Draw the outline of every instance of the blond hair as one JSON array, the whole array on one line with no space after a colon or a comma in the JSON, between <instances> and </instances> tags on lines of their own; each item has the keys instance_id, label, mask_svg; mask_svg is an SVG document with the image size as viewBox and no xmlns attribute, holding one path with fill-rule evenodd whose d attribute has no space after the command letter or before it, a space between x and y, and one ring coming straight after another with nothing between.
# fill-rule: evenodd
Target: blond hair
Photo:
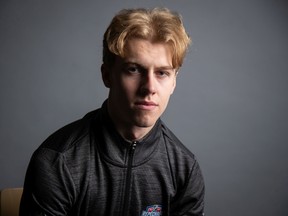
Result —
<instances>
[{"instance_id":1,"label":"blond hair","mask_svg":"<svg viewBox=\"0 0 288 216\"><path fill-rule=\"evenodd\" d=\"M125 57L125 45L128 40L132 38L138 38L148 40L154 43L166 43L170 46L172 53L172 63L174 68L177 68L181 67L186 53L191 42L190 38L186 32L182 22L182 18L178 13L172 12L166 8L159 8L149 9L139 8L137 9L126 9L122 10L113 18L104 35L103 42L103 63L108 65L113 64L116 56Z\"/></svg>"}]
</instances>

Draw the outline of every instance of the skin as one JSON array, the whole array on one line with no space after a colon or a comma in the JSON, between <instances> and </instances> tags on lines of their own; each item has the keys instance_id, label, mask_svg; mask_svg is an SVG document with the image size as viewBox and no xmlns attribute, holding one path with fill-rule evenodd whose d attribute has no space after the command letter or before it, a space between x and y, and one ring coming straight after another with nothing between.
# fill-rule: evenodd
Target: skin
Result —
<instances>
[{"instance_id":1,"label":"skin","mask_svg":"<svg viewBox=\"0 0 288 216\"><path fill-rule=\"evenodd\" d=\"M176 71L172 65L172 57L170 47L164 43L153 43L147 40L139 39L130 39L126 44L125 49L126 54L124 58L117 56L114 64L110 66L103 64L101 68L103 81L106 87L109 88L108 105L108 112L117 129L121 136L128 140L134 141L142 138L148 133L165 110L169 101L169 99L175 88L176 84Z\"/></svg>"}]
</instances>

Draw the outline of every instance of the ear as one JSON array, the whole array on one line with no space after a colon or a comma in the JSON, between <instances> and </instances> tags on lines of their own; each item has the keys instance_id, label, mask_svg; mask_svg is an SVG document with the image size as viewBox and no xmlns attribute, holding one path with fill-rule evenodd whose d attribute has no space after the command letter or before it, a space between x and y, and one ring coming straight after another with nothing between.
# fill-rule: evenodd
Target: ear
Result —
<instances>
[{"instance_id":1,"label":"ear","mask_svg":"<svg viewBox=\"0 0 288 216\"><path fill-rule=\"evenodd\" d=\"M104 85L108 88L110 88L111 84L110 72L108 71L110 71L108 66L104 64L101 65L101 70L102 78Z\"/></svg>"}]
</instances>

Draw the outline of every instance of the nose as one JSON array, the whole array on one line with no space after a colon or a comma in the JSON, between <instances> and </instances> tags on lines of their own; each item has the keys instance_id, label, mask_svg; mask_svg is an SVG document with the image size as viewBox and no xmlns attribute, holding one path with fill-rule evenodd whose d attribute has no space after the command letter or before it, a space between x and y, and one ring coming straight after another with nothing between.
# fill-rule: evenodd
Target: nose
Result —
<instances>
[{"instance_id":1,"label":"nose","mask_svg":"<svg viewBox=\"0 0 288 216\"><path fill-rule=\"evenodd\" d=\"M143 73L141 84L141 93L144 95L155 94L156 90L156 82L157 82L155 77L153 71L145 73L145 76Z\"/></svg>"}]
</instances>

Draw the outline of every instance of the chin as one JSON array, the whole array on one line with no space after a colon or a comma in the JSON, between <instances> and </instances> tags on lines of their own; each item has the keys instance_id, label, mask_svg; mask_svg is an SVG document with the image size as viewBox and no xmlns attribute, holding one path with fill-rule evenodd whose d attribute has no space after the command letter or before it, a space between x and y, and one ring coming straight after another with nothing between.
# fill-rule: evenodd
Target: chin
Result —
<instances>
[{"instance_id":1,"label":"chin","mask_svg":"<svg viewBox=\"0 0 288 216\"><path fill-rule=\"evenodd\" d=\"M155 123L154 124L150 123L139 123L135 125L140 128L147 128L152 127Z\"/></svg>"},{"instance_id":2,"label":"chin","mask_svg":"<svg viewBox=\"0 0 288 216\"><path fill-rule=\"evenodd\" d=\"M154 125L159 118L160 116L158 112L137 112L132 116L131 116L133 120L131 121L135 123L133 124L138 127L144 127L146 128L154 126Z\"/></svg>"},{"instance_id":3,"label":"chin","mask_svg":"<svg viewBox=\"0 0 288 216\"><path fill-rule=\"evenodd\" d=\"M137 125L139 127L145 127L145 128L154 126L154 125L156 122L158 118L156 119L152 118L154 119L148 118L150 119L144 118L140 119L136 119L135 121L135 125Z\"/></svg>"}]
</instances>

